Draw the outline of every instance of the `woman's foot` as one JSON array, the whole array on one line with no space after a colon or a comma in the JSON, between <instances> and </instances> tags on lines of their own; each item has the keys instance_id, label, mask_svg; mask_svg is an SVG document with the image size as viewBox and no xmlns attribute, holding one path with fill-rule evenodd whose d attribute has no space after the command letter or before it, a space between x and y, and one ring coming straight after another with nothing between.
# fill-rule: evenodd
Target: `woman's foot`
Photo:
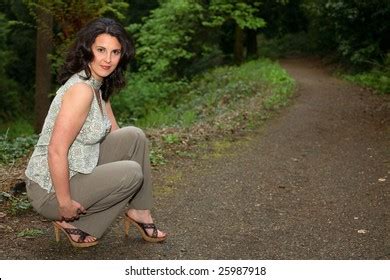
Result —
<instances>
[{"instance_id":1,"label":"woman's foot","mask_svg":"<svg viewBox=\"0 0 390 280\"><path fill-rule=\"evenodd\" d=\"M70 238L75 242L82 243L89 243L96 242L97 240L97 238L90 235L83 236L84 239L83 240L79 239L82 237L78 234L73 234L69 233ZM58 222L54 222L57 224L65 230L70 229L76 229L77 231L77 228L70 224L64 221L61 222L57 221Z\"/></svg>"},{"instance_id":2,"label":"woman's foot","mask_svg":"<svg viewBox=\"0 0 390 280\"><path fill-rule=\"evenodd\" d=\"M150 210L129 209L126 214L129 217L135 221L139 223L148 224L153 224L153 220L151 216ZM157 229L157 238L164 238L168 235L166 233ZM153 234L153 229L151 228L145 228L146 233L151 237Z\"/></svg>"}]
</instances>

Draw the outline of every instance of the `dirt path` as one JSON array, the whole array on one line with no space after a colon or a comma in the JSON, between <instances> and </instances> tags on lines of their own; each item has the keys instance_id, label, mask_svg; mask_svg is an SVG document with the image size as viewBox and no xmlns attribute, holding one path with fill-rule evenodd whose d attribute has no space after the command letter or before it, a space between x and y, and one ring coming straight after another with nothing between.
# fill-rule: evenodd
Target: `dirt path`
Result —
<instances>
[{"instance_id":1,"label":"dirt path","mask_svg":"<svg viewBox=\"0 0 390 280\"><path fill-rule=\"evenodd\" d=\"M390 259L390 152L389 103L382 98L330 76L315 60L289 59L281 63L297 81L299 88L294 103L279 116L268 123L255 134L232 143L224 150L223 157L219 152L194 161L181 162L167 173L174 182L156 199L155 218L159 225L170 232L170 239L162 245L147 244L136 238L124 238L121 224L115 225L106 235L99 246L82 251L71 248L68 243L55 244L51 229L43 236L33 239L16 239L0 243L0 254L2 258L59 259Z\"/></svg>"}]
</instances>

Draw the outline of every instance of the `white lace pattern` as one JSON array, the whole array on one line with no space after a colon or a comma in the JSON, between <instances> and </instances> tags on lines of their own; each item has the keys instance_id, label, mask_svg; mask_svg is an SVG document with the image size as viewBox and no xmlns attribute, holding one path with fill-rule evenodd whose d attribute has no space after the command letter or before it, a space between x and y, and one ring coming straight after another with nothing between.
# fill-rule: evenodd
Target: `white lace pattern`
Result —
<instances>
[{"instance_id":1,"label":"white lace pattern","mask_svg":"<svg viewBox=\"0 0 390 280\"><path fill-rule=\"evenodd\" d=\"M103 115L101 112L96 95L95 95L85 122L76 138L69 149L68 157L70 178L79 173L90 174L97 165L99 156L99 146L101 141L109 132L111 128L111 124L108 118L103 101ZM55 97L52 102L35 149L28 164L25 174L31 180L39 184L41 187L49 192L54 191L48 165L48 145L50 141L55 121L60 110L63 96L69 88L77 83L84 83L99 91L101 96L100 87L102 83L92 78L87 79L84 71L74 75L62 86L58 90Z\"/></svg>"}]
</instances>

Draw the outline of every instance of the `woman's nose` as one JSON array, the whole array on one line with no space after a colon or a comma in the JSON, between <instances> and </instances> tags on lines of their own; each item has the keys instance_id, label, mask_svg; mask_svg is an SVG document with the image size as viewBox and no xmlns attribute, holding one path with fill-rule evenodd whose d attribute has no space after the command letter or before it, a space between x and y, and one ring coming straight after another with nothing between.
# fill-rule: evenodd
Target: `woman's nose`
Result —
<instances>
[{"instance_id":1,"label":"woman's nose","mask_svg":"<svg viewBox=\"0 0 390 280\"><path fill-rule=\"evenodd\" d=\"M109 53L108 52L105 58L105 61L108 63L112 62L111 61L111 54Z\"/></svg>"}]
</instances>

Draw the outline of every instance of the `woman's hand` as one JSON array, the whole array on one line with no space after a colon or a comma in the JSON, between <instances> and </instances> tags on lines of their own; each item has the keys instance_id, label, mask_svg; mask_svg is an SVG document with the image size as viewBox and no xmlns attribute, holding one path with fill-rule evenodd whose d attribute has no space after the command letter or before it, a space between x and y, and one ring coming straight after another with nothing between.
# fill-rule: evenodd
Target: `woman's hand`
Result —
<instances>
[{"instance_id":1,"label":"woman's hand","mask_svg":"<svg viewBox=\"0 0 390 280\"><path fill-rule=\"evenodd\" d=\"M86 212L84 208L81 204L76 201L72 200L71 200L59 205L59 213L62 219L68 222L68 221L72 221L76 219L78 219L80 214L85 214Z\"/></svg>"}]
</instances>

